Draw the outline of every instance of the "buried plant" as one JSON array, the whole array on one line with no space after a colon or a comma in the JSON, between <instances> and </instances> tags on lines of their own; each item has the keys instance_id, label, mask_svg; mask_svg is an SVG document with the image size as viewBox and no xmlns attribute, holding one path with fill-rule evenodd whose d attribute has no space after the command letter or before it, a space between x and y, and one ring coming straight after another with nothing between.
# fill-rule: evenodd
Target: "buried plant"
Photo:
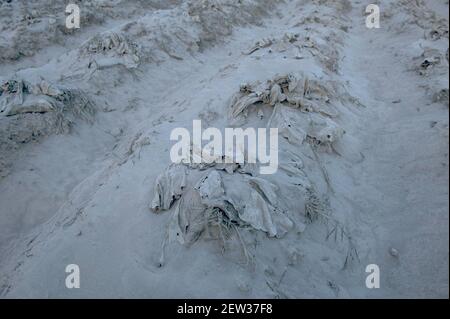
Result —
<instances>
[{"instance_id":1,"label":"buried plant","mask_svg":"<svg viewBox=\"0 0 450 319\"><path fill-rule=\"evenodd\" d=\"M44 137L54 134L68 134L76 120L80 119L92 123L95 111L94 106L87 96L80 90L67 88L59 85L54 85L43 80L35 84L19 79L10 79L0 83L0 146L1 160L0 176L7 175L15 151L23 144L33 141L38 141Z\"/></svg>"}]
</instances>

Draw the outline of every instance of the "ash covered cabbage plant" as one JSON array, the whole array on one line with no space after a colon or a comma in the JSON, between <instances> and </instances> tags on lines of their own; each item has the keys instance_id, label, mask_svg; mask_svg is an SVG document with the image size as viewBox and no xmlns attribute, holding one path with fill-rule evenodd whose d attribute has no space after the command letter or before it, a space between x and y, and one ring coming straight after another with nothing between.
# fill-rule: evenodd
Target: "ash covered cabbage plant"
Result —
<instances>
[{"instance_id":1,"label":"ash covered cabbage plant","mask_svg":"<svg viewBox=\"0 0 450 319\"><path fill-rule=\"evenodd\" d=\"M37 113L41 114L49 112L63 115L69 121L70 115L73 117L79 117L85 120L91 121L94 113L94 109L92 104L85 94L81 90L75 89L71 89L58 85L51 84L43 80L36 84L32 84L26 81L18 79L11 79L5 81L0 84L0 114L4 116L12 116L20 114L33 113Z\"/></svg>"},{"instance_id":2,"label":"ash covered cabbage plant","mask_svg":"<svg viewBox=\"0 0 450 319\"><path fill-rule=\"evenodd\" d=\"M246 230L263 231L268 237L283 238L294 226L293 215L283 203L286 197L279 195L280 186L260 177L255 177L238 171L228 172L212 167L205 171L194 169L187 170L183 164L172 164L157 179L154 191L154 198L151 204L151 209L155 212L168 211L172 213L164 241L162 255L160 262L161 267L164 263L164 248L166 244L175 241L187 246L191 245L201 238L216 239L222 243L224 250L227 241L233 237L239 241L248 263L250 258L247 251L246 245L242 238L241 232ZM299 193L292 193L291 200L296 196L298 203Z\"/></svg>"},{"instance_id":3,"label":"ash covered cabbage plant","mask_svg":"<svg viewBox=\"0 0 450 319\"><path fill-rule=\"evenodd\" d=\"M47 135L69 133L72 126L77 119L92 122L95 111L94 106L88 98L81 90L68 88L58 85L51 84L43 80L35 84L19 79L11 79L0 82L0 176L6 176L15 152L21 145L33 141L38 141Z\"/></svg>"},{"instance_id":4,"label":"ash covered cabbage plant","mask_svg":"<svg viewBox=\"0 0 450 319\"><path fill-rule=\"evenodd\" d=\"M257 109L266 106L273 107L272 115L267 123L267 127L277 127L281 136L291 143L300 145L305 142L318 146L330 147L336 142L342 138L345 132L333 119L338 116L336 108L330 103L336 94L333 88L316 80L311 79L303 74L296 75L289 74L275 77L263 83L258 82L241 85L239 92L234 95L231 101L229 109L229 116L231 123L241 123L245 121L252 106Z\"/></svg>"},{"instance_id":5,"label":"ash covered cabbage plant","mask_svg":"<svg viewBox=\"0 0 450 319\"><path fill-rule=\"evenodd\" d=\"M124 34L112 31L108 31L97 35L92 38L85 43L80 50L81 57L88 57L89 61L88 64L88 68L94 70L111 67L117 65L122 65L129 69L133 69L139 66L140 61L137 44L128 39Z\"/></svg>"}]
</instances>

